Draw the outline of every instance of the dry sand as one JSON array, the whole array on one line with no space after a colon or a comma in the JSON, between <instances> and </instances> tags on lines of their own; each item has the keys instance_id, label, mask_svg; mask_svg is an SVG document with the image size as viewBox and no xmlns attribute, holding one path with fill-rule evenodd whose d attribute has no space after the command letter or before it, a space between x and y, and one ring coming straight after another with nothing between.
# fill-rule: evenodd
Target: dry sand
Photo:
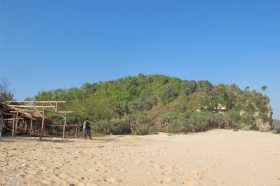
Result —
<instances>
[{"instance_id":1,"label":"dry sand","mask_svg":"<svg viewBox=\"0 0 280 186\"><path fill-rule=\"evenodd\" d=\"M263 185L280 186L280 135L253 131L212 130L207 132L188 135L170 135L162 133L157 135L139 136L117 136L95 137L91 140L85 140L81 138L74 139L44 138L42 142L37 138L23 137L9 138L5 137L0 140L0 185L69 185L73 186L92 185L168 185L239 185L250 185L254 186Z\"/></svg>"}]
</instances>

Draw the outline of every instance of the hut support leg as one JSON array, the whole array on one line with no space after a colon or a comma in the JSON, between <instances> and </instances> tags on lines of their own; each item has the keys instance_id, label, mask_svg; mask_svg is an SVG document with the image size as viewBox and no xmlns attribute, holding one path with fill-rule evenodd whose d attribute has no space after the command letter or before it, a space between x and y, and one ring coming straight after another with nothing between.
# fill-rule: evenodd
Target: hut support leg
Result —
<instances>
[{"instance_id":1,"label":"hut support leg","mask_svg":"<svg viewBox=\"0 0 280 186\"><path fill-rule=\"evenodd\" d=\"M15 116L13 116L12 129L12 137L14 137L14 134L15 130L14 132L15 128Z\"/></svg>"},{"instance_id":2,"label":"hut support leg","mask_svg":"<svg viewBox=\"0 0 280 186\"><path fill-rule=\"evenodd\" d=\"M65 130L66 122L66 118L64 118L63 133L63 140L65 137Z\"/></svg>"},{"instance_id":3,"label":"hut support leg","mask_svg":"<svg viewBox=\"0 0 280 186\"><path fill-rule=\"evenodd\" d=\"M44 114L45 108L43 108L42 121L42 123L40 135L40 140L42 140L42 137L44 129Z\"/></svg>"},{"instance_id":4,"label":"hut support leg","mask_svg":"<svg viewBox=\"0 0 280 186\"><path fill-rule=\"evenodd\" d=\"M33 119L31 118L30 131L30 138L32 136L33 124Z\"/></svg>"},{"instance_id":5,"label":"hut support leg","mask_svg":"<svg viewBox=\"0 0 280 186\"><path fill-rule=\"evenodd\" d=\"M17 112L16 118L15 131L15 136L17 134L18 128L18 114Z\"/></svg>"},{"instance_id":6,"label":"hut support leg","mask_svg":"<svg viewBox=\"0 0 280 186\"><path fill-rule=\"evenodd\" d=\"M42 137L44 129L44 116L42 119L41 131L40 134L40 140L42 140Z\"/></svg>"}]
</instances>

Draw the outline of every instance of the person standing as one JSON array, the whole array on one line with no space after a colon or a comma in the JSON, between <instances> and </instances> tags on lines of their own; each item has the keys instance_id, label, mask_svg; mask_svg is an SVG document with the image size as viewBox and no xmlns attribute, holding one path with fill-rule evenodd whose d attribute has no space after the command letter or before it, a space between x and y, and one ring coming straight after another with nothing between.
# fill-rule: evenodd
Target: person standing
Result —
<instances>
[{"instance_id":1,"label":"person standing","mask_svg":"<svg viewBox=\"0 0 280 186\"><path fill-rule=\"evenodd\" d=\"M85 135L85 139L87 139L87 137L91 140L92 139L91 136L91 127L89 118L87 118L86 122Z\"/></svg>"}]
</instances>

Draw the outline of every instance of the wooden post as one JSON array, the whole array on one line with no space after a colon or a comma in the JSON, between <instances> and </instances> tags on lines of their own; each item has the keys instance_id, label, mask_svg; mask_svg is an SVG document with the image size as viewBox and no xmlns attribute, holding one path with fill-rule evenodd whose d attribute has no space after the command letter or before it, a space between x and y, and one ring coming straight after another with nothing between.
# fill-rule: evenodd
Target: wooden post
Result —
<instances>
[{"instance_id":1,"label":"wooden post","mask_svg":"<svg viewBox=\"0 0 280 186\"><path fill-rule=\"evenodd\" d=\"M42 119L41 129L40 136L40 140L42 140L42 138L44 127L44 116Z\"/></svg>"},{"instance_id":2,"label":"wooden post","mask_svg":"<svg viewBox=\"0 0 280 186\"><path fill-rule=\"evenodd\" d=\"M18 121L18 111L16 117L15 131L15 135L17 135Z\"/></svg>"},{"instance_id":3,"label":"wooden post","mask_svg":"<svg viewBox=\"0 0 280 186\"><path fill-rule=\"evenodd\" d=\"M65 115L63 129L63 140L65 138L65 134L66 120L66 113Z\"/></svg>"},{"instance_id":4,"label":"wooden post","mask_svg":"<svg viewBox=\"0 0 280 186\"><path fill-rule=\"evenodd\" d=\"M12 137L14 137L14 133L15 125L15 115L13 115L12 129Z\"/></svg>"},{"instance_id":5,"label":"wooden post","mask_svg":"<svg viewBox=\"0 0 280 186\"><path fill-rule=\"evenodd\" d=\"M42 140L42 137L44 129L44 112L45 108L43 108L42 122L40 136L40 140Z\"/></svg>"},{"instance_id":6,"label":"wooden post","mask_svg":"<svg viewBox=\"0 0 280 186\"><path fill-rule=\"evenodd\" d=\"M33 118L31 117L30 131L30 138L32 136L33 124Z\"/></svg>"}]
</instances>

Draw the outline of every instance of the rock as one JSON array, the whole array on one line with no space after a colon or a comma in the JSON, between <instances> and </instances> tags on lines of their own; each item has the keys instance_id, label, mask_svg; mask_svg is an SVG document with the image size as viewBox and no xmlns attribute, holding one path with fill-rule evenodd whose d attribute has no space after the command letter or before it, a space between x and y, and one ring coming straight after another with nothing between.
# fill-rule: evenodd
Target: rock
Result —
<instances>
[{"instance_id":1,"label":"rock","mask_svg":"<svg viewBox=\"0 0 280 186\"><path fill-rule=\"evenodd\" d=\"M259 131L266 132L270 131L272 129L270 123L268 122L264 123L261 119L257 119L254 121L254 125L256 125L256 127L257 127Z\"/></svg>"}]
</instances>

